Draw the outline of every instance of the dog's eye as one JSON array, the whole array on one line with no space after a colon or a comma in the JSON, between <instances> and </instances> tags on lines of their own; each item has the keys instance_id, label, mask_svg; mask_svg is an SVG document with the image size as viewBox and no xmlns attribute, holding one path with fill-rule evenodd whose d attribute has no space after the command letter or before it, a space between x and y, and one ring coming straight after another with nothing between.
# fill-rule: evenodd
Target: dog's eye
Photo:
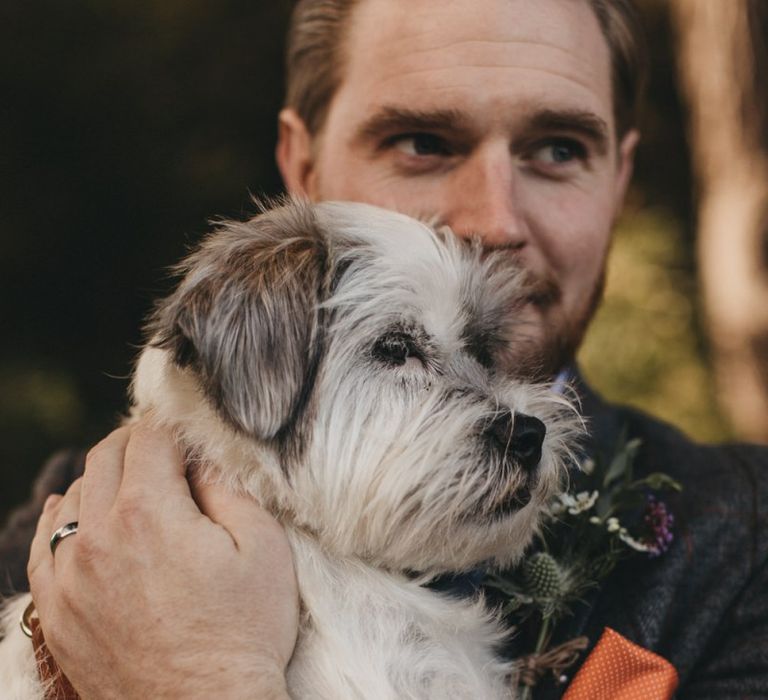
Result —
<instances>
[{"instance_id":1,"label":"dog's eye","mask_svg":"<svg viewBox=\"0 0 768 700\"><path fill-rule=\"evenodd\" d=\"M372 354L375 359L386 364L396 366L403 366L410 360L415 360L422 364L424 363L424 357L422 353L419 349L414 338L406 333L398 332L388 334L378 339L372 349Z\"/></svg>"}]
</instances>

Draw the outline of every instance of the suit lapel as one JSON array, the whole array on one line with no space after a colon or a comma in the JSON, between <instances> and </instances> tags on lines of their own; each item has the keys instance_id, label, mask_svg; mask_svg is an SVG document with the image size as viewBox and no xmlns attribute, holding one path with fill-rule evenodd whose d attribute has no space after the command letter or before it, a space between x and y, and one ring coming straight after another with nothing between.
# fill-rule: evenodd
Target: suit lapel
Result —
<instances>
[{"instance_id":1,"label":"suit lapel","mask_svg":"<svg viewBox=\"0 0 768 700\"><path fill-rule=\"evenodd\" d=\"M573 614L560 622L553 635L552 647L577 637L586 636L589 640L589 646L582 654L577 664L568 671L563 683L551 678L544 678L535 691L535 700L556 700L562 697L570 681L594 647L608 621L600 604L604 586L588 592L573 608ZM577 369L573 374L572 385L578 394L581 404L581 413L588 420L587 428L589 436L585 442L583 452L585 458L596 458L609 459L615 451L625 427L619 411L609 405L585 383L580 373ZM611 610L610 621L612 626L623 628L632 626L624 608L620 606ZM582 473L578 472L572 475L577 492L583 477ZM610 579L603 585L609 585Z\"/></svg>"}]
</instances>

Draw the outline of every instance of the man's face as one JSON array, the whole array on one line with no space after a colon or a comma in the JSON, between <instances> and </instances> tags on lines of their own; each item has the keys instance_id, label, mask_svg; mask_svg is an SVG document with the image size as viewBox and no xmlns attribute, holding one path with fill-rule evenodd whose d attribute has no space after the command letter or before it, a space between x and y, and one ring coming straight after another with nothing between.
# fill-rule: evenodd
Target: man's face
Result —
<instances>
[{"instance_id":1,"label":"man's face","mask_svg":"<svg viewBox=\"0 0 768 700\"><path fill-rule=\"evenodd\" d=\"M570 360L599 299L611 229L629 177L636 134L632 132L617 144L613 117L609 50L587 0L408 0L362 0L352 16L342 83L332 99L324 128L314 140L301 133L303 126L290 109L282 114L278 159L289 189L316 199L353 200L371 203L448 225L458 234L480 236L487 247L507 249L531 275L531 293L521 327L520 362L531 361L549 374Z\"/></svg>"}]
</instances>

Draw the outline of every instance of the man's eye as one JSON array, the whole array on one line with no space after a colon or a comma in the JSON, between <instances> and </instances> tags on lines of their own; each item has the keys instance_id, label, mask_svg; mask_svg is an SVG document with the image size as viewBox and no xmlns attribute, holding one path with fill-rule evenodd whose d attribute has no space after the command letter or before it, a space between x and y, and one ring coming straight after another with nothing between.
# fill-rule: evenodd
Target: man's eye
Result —
<instances>
[{"instance_id":1,"label":"man's eye","mask_svg":"<svg viewBox=\"0 0 768 700\"><path fill-rule=\"evenodd\" d=\"M579 160L583 161L587 159L587 150L585 146L577 141L570 139L556 139L537 148L532 154L530 160L549 165L557 166L567 164Z\"/></svg>"},{"instance_id":2,"label":"man's eye","mask_svg":"<svg viewBox=\"0 0 768 700\"><path fill-rule=\"evenodd\" d=\"M448 146L444 139L434 134L426 133L403 134L389 140L393 147L407 155L422 157L438 155L442 156L450 154Z\"/></svg>"}]
</instances>

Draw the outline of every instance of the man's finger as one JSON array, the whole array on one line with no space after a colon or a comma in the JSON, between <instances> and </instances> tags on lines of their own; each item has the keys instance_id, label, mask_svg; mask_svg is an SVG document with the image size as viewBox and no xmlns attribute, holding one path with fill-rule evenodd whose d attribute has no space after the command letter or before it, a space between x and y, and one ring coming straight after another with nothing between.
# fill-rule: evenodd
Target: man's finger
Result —
<instances>
[{"instance_id":1,"label":"man's finger","mask_svg":"<svg viewBox=\"0 0 768 700\"><path fill-rule=\"evenodd\" d=\"M51 541L55 533L59 532L63 534L62 529L73 523L79 523L81 498L83 483L83 476L72 483L65 494L55 506L55 511L51 517L52 526L48 536L49 551L52 555L55 549L55 555L53 559L55 571L56 556L60 558L65 555L62 550L68 549L66 539L74 535L59 536L52 546Z\"/></svg>"},{"instance_id":2,"label":"man's finger","mask_svg":"<svg viewBox=\"0 0 768 700\"><path fill-rule=\"evenodd\" d=\"M140 501L146 498L155 498L166 499L180 496L189 500L190 506L194 507L185 473L185 465L170 430L156 427L151 420L144 418L133 425L126 447L123 474L118 497L135 498Z\"/></svg>"},{"instance_id":3,"label":"man's finger","mask_svg":"<svg viewBox=\"0 0 768 700\"><path fill-rule=\"evenodd\" d=\"M46 593L52 588L55 572L55 559L51 544L52 537L57 530L73 522L79 522L80 500L83 481L82 477L74 481L64 496L54 495L49 496L39 519L31 546L27 571L31 589L37 605L45 607L47 599ZM64 543L60 538L55 547L56 553L60 558L64 553L59 551Z\"/></svg>"},{"instance_id":4,"label":"man's finger","mask_svg":"<svg viewBox=\"0 0 768 700\"><path fill-rule=\"evenodd\" d=\"M122 479L126 450L131 432L130 427L120 427L91 449L87 457L83 479L79 520L82 527L101 527L116 498Z\"/></svg>"},{"instance_id":5,"label":"man's finger","mask_svg":"<svg viewBox=\"0 0 768 700\"><path fill-rule=\"evenodd\" d=\"M230 534L238 547L253 545L269 548L273 539L282 542L285 538L282 527L273 516L259 506L250 496L234 494L222 484L193 484L194 497L203 514L218 524L222 525Z\"/></svg>"},{"instance_id":6,"label":"man's finger","mask_svg":"<svg viewBox=\"0 0 768 700\"><path fill-rule=\"evenodd\" d=\"M34 537L31 544L30 555L27 569L28 577L31 580L41 566L50 566L52 573L52 561L50 555L49 541L51 534L55 528L53 524L53 519L58 511L57 505L64 496L57 494L51 494L46 501L41 515L38 520Z\"/></svg>"}]
</instances>

